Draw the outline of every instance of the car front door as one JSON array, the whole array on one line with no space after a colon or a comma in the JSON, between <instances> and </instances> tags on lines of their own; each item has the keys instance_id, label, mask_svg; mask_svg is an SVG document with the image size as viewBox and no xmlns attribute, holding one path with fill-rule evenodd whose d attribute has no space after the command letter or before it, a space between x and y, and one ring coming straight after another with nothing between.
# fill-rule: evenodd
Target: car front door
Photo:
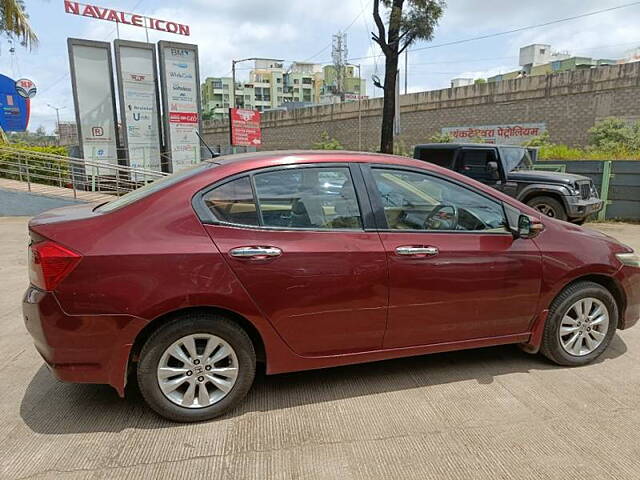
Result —
<instances>
[{"instance_id":1,"label":"car front door","mask_svg":"<svg viewBox=\"0 0 640 480\"><path fill-rule=\"evenodd\" d=\"M384 249L378 235L373 227L367 232L367 222L372 222L370 205L366 199L363 180L359 169L343 164L317 164L255 171L214 186L200 196L203 206L213 215L205 227L220 252L263 314L268 318L293 351L304 356L324 355L376 349L381 348L386 324L387 298L387 267Z\"/></svg>"},{"instance_id":2,"label":"car front door","mask_svg":"<svg viewBox=\"0 0 640 480\"><path fill-rule=\"evenodd\" d=\"M389 302L388 325L384 343L385 348L432 344L520 334L527 332L536 312L541 283L541 256L533 241L515 238L507 231L504 210L500 202L465 185L422 171L383 166L372 166L363 168L381 238L386 252L389 268Z\"/></svg>"}]
</instances>

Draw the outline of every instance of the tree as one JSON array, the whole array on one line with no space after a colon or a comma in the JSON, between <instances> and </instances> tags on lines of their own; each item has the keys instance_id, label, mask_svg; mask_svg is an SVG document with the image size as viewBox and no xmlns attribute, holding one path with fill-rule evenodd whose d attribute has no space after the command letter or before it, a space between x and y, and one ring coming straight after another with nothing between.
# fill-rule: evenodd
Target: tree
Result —
<instances>
[{"instance_id":1,"label":"tree","mask_svg":"<svg viewBox=\"0 0 640 480\"><path fill-rule=\"evenodd\" d=\"M24 0L0 0L0 32L4 33L10 37L14 36L18 37L22 45L29 48L36 46L38 42L37 36L31 27L25 9Z\"/></svg>"},{"instance_id":2,"label":"tree","mask_svg":"<svg viewBox=\"0 0 640 480\"><path fill-rule=\"evenodd\" d=\"M393 123L395 107L395 93L396 87L399 55L417 40L431 40L435 29L446 5L445 0L373 0L373 16L377 29L377 33L372 32L372 38L380 47L385 57L384 97L381 134L380 151L384 153L393 153ZM388 12L386 26L380 12L380 3Z\"/></svg>"}]
</instances>

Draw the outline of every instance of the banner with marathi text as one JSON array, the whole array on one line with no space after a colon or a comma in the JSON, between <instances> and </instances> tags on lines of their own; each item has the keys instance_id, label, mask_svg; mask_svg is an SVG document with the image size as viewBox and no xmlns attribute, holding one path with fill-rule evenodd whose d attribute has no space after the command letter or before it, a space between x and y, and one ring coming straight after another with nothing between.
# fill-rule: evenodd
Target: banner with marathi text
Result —
<instances>
[{"instance_id":1,"label":"banner with marathi text","mask_svg":"<svg viewBox=\"0 0 640 480\"><path fill-rule=\"evenodd\" d=\"M463 143L480 139L486 143L496 144L519 145L540 135L546 131L546 123L515 123L513 124L490 125L476 126L467 126L445 127L441 129L442 134L451 136L454 142L458 142Z\"/></svg>"}]
</instances>

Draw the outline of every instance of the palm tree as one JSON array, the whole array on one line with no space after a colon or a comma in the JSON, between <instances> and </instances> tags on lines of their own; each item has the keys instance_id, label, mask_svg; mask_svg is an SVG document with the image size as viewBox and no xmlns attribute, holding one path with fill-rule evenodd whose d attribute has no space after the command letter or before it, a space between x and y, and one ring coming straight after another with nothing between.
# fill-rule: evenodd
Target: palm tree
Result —
<instances>
[{"instance_id":1,"label":"palm tree","mask_svg":"<svg viewBox=\"0 0 640 480\"><path fill-rule=\"evenodd\" d=\"M25 11L24 0L0 0L0 32L6 34L11 37L14 35L20 39L22 45L30 49L36 46L38 42L38 38L34 31L29 24L28 16Z\"/></svg>"}]
</instances>

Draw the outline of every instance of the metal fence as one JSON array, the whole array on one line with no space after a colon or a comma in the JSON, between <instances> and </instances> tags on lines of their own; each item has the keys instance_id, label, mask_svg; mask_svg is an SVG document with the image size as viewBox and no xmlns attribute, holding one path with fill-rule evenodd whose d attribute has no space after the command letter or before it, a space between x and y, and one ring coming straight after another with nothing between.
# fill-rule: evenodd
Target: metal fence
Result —
<instances>
[{"instance_id":1,"label":"metal fence","mask_svg":"<svg viewBox=\"0 0 640 480\"><path fill-rule=\"evenodd\" d=\"M605 202L604 208L598 215L598 220L612 219L631 220L636 221L640 220L640 161L609 160L605 161L579 160L546 160L536 162L534 168L542 170L558 171L583 175L591 178L598 189L600 196Z\"/></svg>"},{"instance_id":2,"label":"metal fence","mask_svg":"<svg viewBox=\"0 0 640 480\"><path fill-rule=\"evenodd\" d=\"M136 189L145 184L167 175L162 172L105 163L3 146L0 146L0 177L26 182L30 191L32 183L48 185L72 189L75 199L78 191L87 191L120 195Z\"/></svg>"}]
</instances>

